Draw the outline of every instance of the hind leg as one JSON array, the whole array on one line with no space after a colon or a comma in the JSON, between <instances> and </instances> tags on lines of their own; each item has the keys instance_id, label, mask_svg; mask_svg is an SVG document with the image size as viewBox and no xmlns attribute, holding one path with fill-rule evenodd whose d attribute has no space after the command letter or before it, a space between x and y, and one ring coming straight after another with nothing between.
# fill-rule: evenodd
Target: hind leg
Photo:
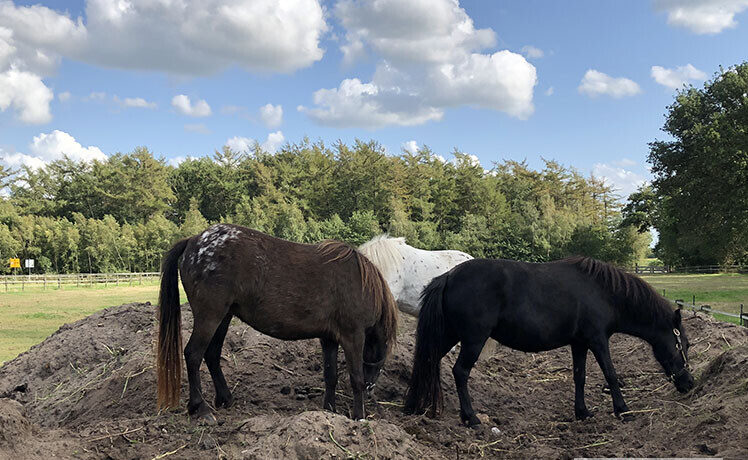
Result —
<instances>
[{"instance_id":1,"label":"hind leg","mask_svg":"<svg viewBox=\"0 0 748 460\"><path fill-rule=\"evenodd\" d=\"M205 354L205 361L211 375L215 389L215 407L218 408L224 407L229 408L233 402L233 397L228 387L220 365L220 358L225 337L233 315L227 314L218 327L209 344Z\"/></svg>"},{"instance_id":2,"label":"hind leg","mask_svg":"<svg viewBox=\"0 0 748 460\"><path fill-rule=\"evenodd\" d=\"M184 350L189 386L189 392L188 413L196 418L203 418L209 421L215 421L213 414L203 399L199 368L208 347L219 326L228 312L228 306L220 312L209 309L204 309L198 304L192 303L194 321L193 332Z\"/></svg>"},{"instance_id":3,"label":"hind leg","mask_svg":"<svg viewBox=\"0 0 748 460\"><path fill-rule=\"evenodd\" d=\"M577 420L583 420L592 416L586 406L584 393L584 389L586 377L586 359L588 350L586 345L576 342L571 344L573 363L573 375L575 386L575 416Z\"/></svg>"},{"instance_id":4,"label":"hind leg","mask_svg":"<svg viewBox=\"0 0 748 460\"><path fill-rule=\"evenodd\" d=\"M453 368L453 374L456 385L460 403L460 416L463 423L469 426L479 425L481 423L475 414L470 398L467 384L471 370L478 358L485 343L486 337L481 341L462 342L459 356Z\"/></svg>"},{"instance_id":5,"label":"hind leg","mask_svg":"<svg viewBox=\"0 0 748 460\"><path fill-rule=\"evenodd\" d=\"M337 363L338 343L332 340L321 338L320 340L323 352L325 389L323 403L323 409L335 412L335 394L338 377L337 374Z\"/></svg>"}]
</instances>

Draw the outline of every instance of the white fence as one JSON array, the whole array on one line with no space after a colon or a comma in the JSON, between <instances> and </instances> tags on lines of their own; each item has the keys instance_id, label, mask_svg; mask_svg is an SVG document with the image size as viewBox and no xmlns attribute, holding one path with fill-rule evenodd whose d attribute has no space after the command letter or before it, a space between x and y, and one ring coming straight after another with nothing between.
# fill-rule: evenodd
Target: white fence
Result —
<instances>
[{"instance_id":1,"label":"white fence","mask_svg":"<svg viewBox=\"0 0 748 460\"><path fill-rule=\"evenodd\" d=\"M13 290L24 290L31 287L46 289L61 289L67 286L114 286L127 285L132 286L154 281L159 279L160 273L156 272L145 272L141 273L94 273L64 274L14 275L0 275L0 289L4 288L6 292Z\"/></svg>"}]
</instances>

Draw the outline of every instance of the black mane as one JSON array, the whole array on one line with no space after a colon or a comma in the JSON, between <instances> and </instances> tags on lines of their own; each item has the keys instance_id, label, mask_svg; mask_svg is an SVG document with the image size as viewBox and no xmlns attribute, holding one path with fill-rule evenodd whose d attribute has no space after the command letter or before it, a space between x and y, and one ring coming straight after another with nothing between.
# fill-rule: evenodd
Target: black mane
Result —
<instances>
[{"instance_id":1,"label":"black mane","mask_svg":"<svg viewBox=\"0 0 748 460\"><path fill-rule=\"evenodd\" d=\"M637 276L627 272L612 265L592 258L578 256L563 259L557 262L576 266L580 270L594 279L599 285L610 293L613 303L618 307L623 309L632 315L650 319L655 322L667 321L671 319L673 311L668 301L657 293L652 286Z\"/></svg>"}]
</instances>

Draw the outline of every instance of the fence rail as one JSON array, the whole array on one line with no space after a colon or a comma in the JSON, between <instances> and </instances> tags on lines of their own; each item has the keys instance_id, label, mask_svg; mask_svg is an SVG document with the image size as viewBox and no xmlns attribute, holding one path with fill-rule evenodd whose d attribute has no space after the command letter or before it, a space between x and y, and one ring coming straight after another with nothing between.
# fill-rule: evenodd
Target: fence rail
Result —
<instances>
[{"instance_id":1,"label":"fence rail","mask_svg":"<svg viewBox=\"0 0 748 460\"><path fill-rule=\"evenodd\" d=\"M740 313L738 314L731 313L713 309L710 305L702 305L698 306L694 304L689 304L679 299L675 300L675 304L679 307L691 310L710 314L714 313L738 319L738 324L744 326L748 326L748 312L744 312L744 305L740 303Z\"/></svg>"},{"instance_id":2,"label":"fence rail","mask_svg":"<svg viewBox=\"0 0 748 460\"><path fill-rule=\"evenodd\" d=\"M644 266L636 265L633 267L629 268L629 271L639 274L656 274L679 273L748 273L748 265L713 265L691 266L678 267L664 266Z\"/></svg>"},{"instance_id":3,"label":"fence rail","mask_svg":"<svg viewBox=\"0 0 748 460\"><path fill-rule=\"evenodd\" d=\"M146 281L157 280L161 274L157 272L144 272L140 273L94 273L64 274L10 275L0 275L0 290L4 286L5 291L14 290L20 286L21 291L27 287L58 288L65 286L89 286L102 285L106 286L113 285L139 285Z\"/></svg>"}]
</instances>

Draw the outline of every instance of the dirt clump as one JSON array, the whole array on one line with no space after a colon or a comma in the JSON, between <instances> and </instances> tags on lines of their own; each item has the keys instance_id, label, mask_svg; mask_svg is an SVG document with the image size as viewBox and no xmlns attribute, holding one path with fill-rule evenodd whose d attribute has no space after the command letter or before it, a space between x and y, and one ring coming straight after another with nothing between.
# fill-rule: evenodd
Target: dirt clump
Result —
<instances>
[{"instance_id":1,"label":"dirt clump","mask_svg":"<svg viewBox=\"0 0 748 460\"><path fill-rule=\"evenodd\" d=\"M612 416L611 397L603 391L603 377L593 357L588 356L587 406L596 415L585 421L574 420L571 354L568 347L536 354L518 352L501 346L472 370L470 388L474 406L484 423L476 430L459 425L459 405L450 371L457 356L450 354L443 359L444 412L437 418L402 415L402 402L412 366L415 320L402 314L396 351L387 363L372 397L367 400L367 421L355 421L348 418L351 393L342 351L339 356L338 415L321 411L323 385L321 349L317 340L283 342L261 334L235 320L228 332L221 363L236 403L230 408L216 411L217 425L201 425L190 420L186 413L186 377L182 389L182 409L157 413L154 362L155 307L149 304L131 304L109 308L60 329L44 341L0 368L0 458L48 457L133 459L138 458L294 458L561 458L615 456L718 456L726 458L748 458L748 329L724 323L700 314L684 315L697 388L681 396L667 380L645 341L618 334L610 342L615 367L625 383L624 395L634 417L625 423ZM210 377L204 365L201 374L206 401L214 399ZM189 306L182 307L185 342L193 325Z\"/></svg>"}]
</instances>

